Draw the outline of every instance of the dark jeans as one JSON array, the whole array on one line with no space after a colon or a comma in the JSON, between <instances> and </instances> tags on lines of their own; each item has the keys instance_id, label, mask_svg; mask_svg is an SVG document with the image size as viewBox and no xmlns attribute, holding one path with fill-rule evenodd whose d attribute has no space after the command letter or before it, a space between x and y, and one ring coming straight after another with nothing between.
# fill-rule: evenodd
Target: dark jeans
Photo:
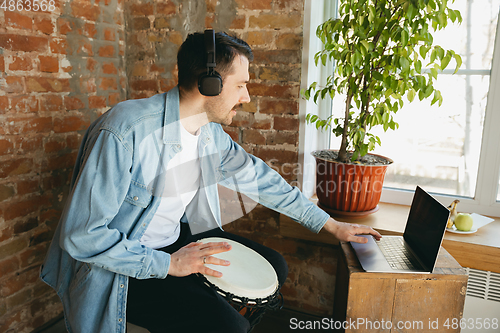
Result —
<instances>
[{"instance_id":1,"label":"dark jeans","mask_svg":"<svg viewBox=\"0 0 500 333\"><path fill-rule=\"evenodd\" d=\"M193 274L186 277L178 277L168 276L164 279L153 279L139 280L130 278L127 300L127 322L146 328L152 333L171 333L175 332L190 333L245 333L249 331L250 327L248 320L238 313L225 299L212 289L203 284L200 278ZM288 268L285 260L279 253L269 248L242 237L216 229L195 235L191 235L189 228L185 223L181 223L181 235L175 243L159 250L171 253L190 243L206 237L221 237L234 240L254 250L268 260L275 269L281 287L285 281L288 273Z\"/></svg>"}]
</instances>

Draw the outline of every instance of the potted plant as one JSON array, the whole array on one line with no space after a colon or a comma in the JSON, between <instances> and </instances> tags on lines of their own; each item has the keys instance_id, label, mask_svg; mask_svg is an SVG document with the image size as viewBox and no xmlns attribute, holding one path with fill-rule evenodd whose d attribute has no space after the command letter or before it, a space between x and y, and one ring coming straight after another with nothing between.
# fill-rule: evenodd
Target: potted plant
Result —
<instances>
[{"instance_id":1,"label":"potted plant","mask_svg":"<svg viewBox=\"0 0 500 333\"><path fill-rule=\"evenodd\" d=\"M331 213L350 216L365 215L378 209L385 169L393 160L369 153L382 141L370 131L380 125L385 130L399 128L392 116L407 102L412 102L417 96L421 100L432 97L431 104L442 103L442 95L433 85L439 72L447 67L453 58L456 63L455 73L462 64L461 57L452 50L445 50L438 45L433 45L432 32L445 28L449 22L462 22L460 11L449 8L446 0L339 0L339 17L329 19L318 27L316 33L324 45L324 49L315 55L315 63L325 66L327 61L334 61L335 71L328 78L325 86L320 86L316 81L301 93L308 99L332 98L336 95L345 96L345 107L341 115L333 114L324 120L313 114L306 115L306 122L315 124L318 129L330 128L335 136L341 136L341 145L338 151L313 151L317 164L317 193L320 206Z\"/></svg>"}]
</instances>

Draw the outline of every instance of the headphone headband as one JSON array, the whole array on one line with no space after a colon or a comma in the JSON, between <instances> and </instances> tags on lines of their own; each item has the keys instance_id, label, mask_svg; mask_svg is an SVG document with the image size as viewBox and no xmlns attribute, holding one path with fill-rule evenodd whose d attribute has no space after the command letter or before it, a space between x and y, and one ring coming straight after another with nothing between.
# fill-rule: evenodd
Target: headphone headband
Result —
<instances>
[{"instance_id":1,"label":"headphone headband","mask_svg":"<svg viewBox=\"0 0 500 333\"><path fill-rule=\"evenodd\" d=\"M205 42L205 47L207 55L207 68L215 68L216 66L215 57L216 53L215 44L215 31L213 30L205 30L204 36Z\"/></svg>"},{"instance_id":2,"label":"headphone headband","mask_svg":"<svg viewBox=\"0 0 500 333\"><path fill-rule=\"evenodd\" d=\"M199 77L198 82L198 88L201 94L207 96L216 96L220 94L222 90L222 78L219 73L215 71L216 63L215 36L215 31L211 29L209 30L205 30L204 35L205 48L207 56L207 72Z\"/></svg>"}]
</instances>

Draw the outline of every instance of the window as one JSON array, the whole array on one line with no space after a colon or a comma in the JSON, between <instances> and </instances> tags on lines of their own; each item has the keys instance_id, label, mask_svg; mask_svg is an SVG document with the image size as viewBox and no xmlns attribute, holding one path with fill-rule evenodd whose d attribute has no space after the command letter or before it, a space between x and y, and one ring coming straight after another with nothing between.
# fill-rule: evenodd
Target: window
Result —
<instances>
[{"instance_id":1,"label":"window","mask_svg":"<svg viewBox=\"0 0 500 333\"><path fill-rule=\"evenodd\" d=\"M497 196L497 200L495 201L500 201L500 176L499 178L499 182L497 188L498 186Z\"/></svg>"},{"instance_id":2,"label":"window","mask_svg":"<svg viewBox=\"0 0 500 333\"><path fill-rule=\"evenodd\" d=\"M410 205L415 185L420 185L431 193L446 206L456 198L460 199L459 211L467 211L496 216L500 216L500 132L496 128L500 122L500 116L498 111L500 84L498 80L500 72L500 50L499 41L495 39L498 28L498 12L500 0L456 0L450 7L460 10L463 20L462 25L451 24L443 31L434 33L435 43L446 49L453 49L462 56L463 64L458 73L452 76L454 69L446 70L440 74L435 86L441 91L444 99L442 106L430 106L430 100L418 101L405 105L394 118L400 125L399 130L384 133L382 129L376 132L382 140L382 146L375 149L374 153L392 158L396 162L388 168L382 197L382 201ZM342 97L336 97L333 102L333 113L338 109L342 110L344 101ZM339 138L331 136L330 145L333 150L339 147ZM329 133L323 133L324 137L329 137ZM455 68L452 63L448 68Z\"/></svg>"},{"instance_id":3,"label":"window","mask_svg":"<svg viewBox=\"0 0 500 333\"><path fill-rule=\"evenodd\" d=\"M330 134L327 132L319 132L311 125L306 125L304 121L306 113L312 113L325 118L331 113L332 107L331 101L326 100L322 100L315 104L312 100L308 101L300 98L299 115L301 120L299 131L299 166L295 169L298 169L298 185L307 197L312 197L315 191L315 160L310 154L313 150L328 148L330 144ZM315 53L321 49L322 45L320 41L316 36L316 27L331 17L336 17L337 0L306 0L304 7L304 36L302 58L302 71L301 75L302 79L301 88L305 89L314 82L325 82L326 79L333 70L333 66L330 62L326 68L315 67L314 58Z\"/></svg>"}]
</instances>

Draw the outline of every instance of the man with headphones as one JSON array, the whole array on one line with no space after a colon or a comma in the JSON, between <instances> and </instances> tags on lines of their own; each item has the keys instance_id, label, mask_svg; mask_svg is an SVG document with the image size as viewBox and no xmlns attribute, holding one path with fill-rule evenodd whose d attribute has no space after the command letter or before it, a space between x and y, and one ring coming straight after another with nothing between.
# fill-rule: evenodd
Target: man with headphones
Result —
<instances>
[{"instance_id":1,"label":"man with headphones","mask_svg":"<svg viewBox=\"0 0 500 333\"><path fill-rule=\"evenodd\" d=\"M204 237L215 236L235 240L255 250L268 260L276 270L280 287L288 276L286 263L280 254L257 243L223 231L218 185L242 192L260 204L287 215L314 232L324 228L340 240L364 242L357 234L380 235L371 228L337 222L312 203L261 160L247 153L223 131L221 124L229 125L241 104L251 102L247 87L249 80L248 67L254 56L247 43L235 37L207 30L203 33L190 34L181 46L177 56L179 75L178 86L168 92L144 99L121 102L97 119L88 129L82 141L71 182L71 191L41 272L41 278L56 290L62 301L68 332L125 332L127 321L145 327L151 332L249 332L251 324L214 291L206 287L194 273L217 276L221 273L206 267L205 263L224 266L230 263L212 256L232 249L226 242L200 244L195 241Z\"/></svg>"}]
</instances>

